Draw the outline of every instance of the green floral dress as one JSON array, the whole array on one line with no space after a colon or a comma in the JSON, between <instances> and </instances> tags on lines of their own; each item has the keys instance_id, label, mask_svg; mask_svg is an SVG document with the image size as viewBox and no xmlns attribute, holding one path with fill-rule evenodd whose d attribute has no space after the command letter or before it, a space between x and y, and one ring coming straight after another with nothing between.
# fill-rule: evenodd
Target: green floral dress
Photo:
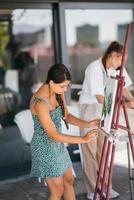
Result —
<instances>
[{"instance_id":1,"label":"green floral dress","mask_svg":"<svg viewBox=\"0 0 134 200\"><path fill-rule=\"evenodd\" d=\"M31 143L32 164L31 172L31 176L43 178L48 177L56 177L63 176L63 175L67 169L68 168L72 165L69 154L64 144L64 143L54 141L46 133L41 125L37 115L32 114L34 123L34 132L33 137ZM59 106L54 110L49 112L52 120L55 125L56 129L57 129L59 133L61 130L61 120L62 114L61 107ZM42 99L39 97L35 96L32 101L32 105L33 105L37 102L43 101L48 104L47 100Z\"/></svg>"}]
</instances>

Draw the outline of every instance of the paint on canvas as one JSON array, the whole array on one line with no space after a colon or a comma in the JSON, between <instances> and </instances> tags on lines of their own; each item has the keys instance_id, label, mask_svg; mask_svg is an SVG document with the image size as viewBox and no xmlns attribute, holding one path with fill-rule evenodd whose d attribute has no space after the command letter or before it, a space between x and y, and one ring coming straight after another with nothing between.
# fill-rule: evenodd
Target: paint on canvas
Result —
<instances>
[{"instance_id":1,"label":"paint on canvas","mask_svg":"<svg viewBox=\"0 0 134 200\"><path fill-rule=\"evenodd\" d=\"M118 80L116 80L112 78L108 78L107 83L105 89L105 99L102 110L101 123L101 127L106 133L110 133L111 126L113 114L114 107L116 94L117 88L117 86Z\"/></svg>"}]
</instances>

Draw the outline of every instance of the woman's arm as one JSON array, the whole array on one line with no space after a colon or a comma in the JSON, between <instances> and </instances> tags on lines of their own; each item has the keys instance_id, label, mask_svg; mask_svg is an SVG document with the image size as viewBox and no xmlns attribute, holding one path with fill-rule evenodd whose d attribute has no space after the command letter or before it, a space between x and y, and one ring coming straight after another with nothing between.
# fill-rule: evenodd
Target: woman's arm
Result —
<instances>
[{"instance_id":1,"label":"woman's arm","mask_svg":"<svg viewBox=\"0 0 134 200\"><path fill-rule=\"evenodd\" d=\"M95 119L90 121L86 121L77 117L72 114L68 112L67 106L66 104L64 95L62 95L63 103L64 103L65 113L65 117L67 122L73 125L83 128L89 128L98 127L100 123L100 119Z\"/></svg>"},{"instance_id":2,"label":"woman's arm","mask_svg":"<svg viewBox=\"0 0 134 200\"><path fill-rule=\"evenodd\" d=\"M128 102L126 102L127 107L130 108L134 108L134 98L132 94L129 90L128 88L124 88L123 91L123 95L126 99Z\"/></svg>"},{"instance_id":3,"label":"woman's arm","mask_svg":"<svg viewBox=\"0 0 134 200\"><path fill-rule=\"evenodd\" d=\"M45 105L44 102L38 102L40 103L36 103L36 105L34 107L35 112L38 117L41 124L44 129L44 130L52 140L65 143L83 143L88 142L97 135L97 129L95 129L91 131L87 134L84 136L72 136L64 134L60 134L56 129L54 124L50 116L49 111L48 105Z\"/></svg>"},{"instance_id":4,"label":"woman's arm","mask_svg":"<svg viewBox=\"0 0 134 200\"><path fill-rule=\"evenodd\" d=\"M132 94L129 90L128 88L124 88L123 91L123 95L128 101L133 100L134 100L134 98Z\"/></svg>"},{"instance_id":5,"label":"woman's arm","mask_svg":"<svg viewBox=\"0 0 134 200\"><path fill-rule=\"evenodd\" d=\"M104 96L102 95L95 95L98 102L99 103L103 104L104 102Z\"/></svg>"},{"instance_id":6,"label":"woman's arm","mask_svg":"<svg viewBox=\"0 0 134 200\"><path fill-rule=\"evenodd\" d=\"M82 128L89 128L98 127L100 124L100 119L95 119L90 121L86 121L76 117L70 113L69 112L66 118L66 121L71 124L77 126L81 127Z\"/></svg>"}]
</instances>

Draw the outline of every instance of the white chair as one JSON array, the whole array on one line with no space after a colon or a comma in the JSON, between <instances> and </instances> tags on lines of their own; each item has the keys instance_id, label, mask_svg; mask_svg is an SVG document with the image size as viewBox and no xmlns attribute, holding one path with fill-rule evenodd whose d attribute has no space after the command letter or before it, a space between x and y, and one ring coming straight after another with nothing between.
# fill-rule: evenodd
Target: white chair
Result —
<instances>
[{"instance_id":1,"label":"white chair","mask_svg":"<svg viewBox=\"0 0 134 200\"><path fill-rule=\"evenodd\" d=\"M24 146L23 153L24 155L24 152L29 145L30 145L33 135L34 129L34 125L31 112L29 109L28 109L21 111L15 115L14 121L17 125L20 131L21 135L23 139L26 143ZM38 178L38 181L41 182L41 178ZM23 154L22 157L23 159ZM45 184L46 186L46 183Z\"/></svg>"},{"instance_id":2,"label":"white chair","mask_svg":"<svg viewBox=\"0 0 134 200\"><path fill-rule=\"evenodd\" d=\"M32 118L32 115L29 109L21 111L15 115L14 121L17 125L20 131L22 137L27 144L30 144L31 142L34 130L34 126Z\"/></svg>"}]
</instances>

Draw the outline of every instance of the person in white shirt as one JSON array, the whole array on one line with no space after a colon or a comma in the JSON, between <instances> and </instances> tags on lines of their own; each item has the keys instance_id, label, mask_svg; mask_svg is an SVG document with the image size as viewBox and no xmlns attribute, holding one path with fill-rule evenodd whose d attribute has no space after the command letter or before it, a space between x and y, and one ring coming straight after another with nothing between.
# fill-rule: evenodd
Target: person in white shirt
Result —
<instances>
[{"instance_id":1,"label":"person in white shirt","mask_svg":"<svg viewBox=\"0 0 134 200\"><path fill-rule=\"evenodd\" d=\"M115 76L120 71L116 70L121 66L122 57L123 53L123 46L114 40L109 46L102 57L94 61L88 65L85 72L85 76L82 89L80 96L79 102L80 106L80 117L85 120L89 120L93 119L97 117L101 117L102 106L104 101L104 91L106 84L107 78L110 76ZM96 184L97 176L97 172L99 167L99 163L104 140L104 135L100 131L97 138L86 144L82 144L82 152L83 166L84 180L87 192L87 199L93 199ZM123 90L123 94L127 100L126 104L128 108L129 107L134 108L134 98L128 88L132 83L132 82L124 68L123 75L125 76L125 80L126 84ZM110 198L116 198L120 195L111 188L110 193ZM86 129L81 129L79 134L83 135L86 131Z\"/></svg>"}]
</instances>

